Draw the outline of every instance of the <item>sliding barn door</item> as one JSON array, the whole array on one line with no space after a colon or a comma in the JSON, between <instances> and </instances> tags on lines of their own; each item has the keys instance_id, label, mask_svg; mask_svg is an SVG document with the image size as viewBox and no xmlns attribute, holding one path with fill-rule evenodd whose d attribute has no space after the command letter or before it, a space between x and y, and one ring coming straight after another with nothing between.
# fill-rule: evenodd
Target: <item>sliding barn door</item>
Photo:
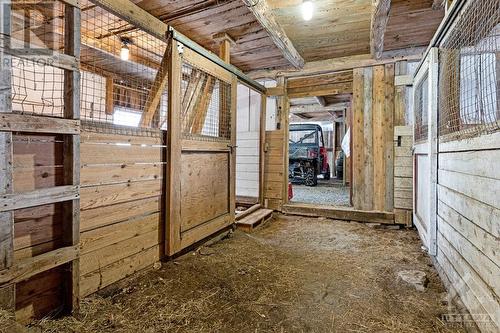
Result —
<instances>
[{"instance_id":1,"label":"sliding barn door","mask_svg":"<svg viewBox=\"0 0 500 333\"><path fill-rule=\"evenodd\" d=\"M236 90L237 82L234 75L188 48L179 47L178 42L173 41L172 56L170 68L169 97L170 102L169 133L169 173L169 195L167 210L169 214L168 226L167 253L171 255L213 234L234 222L235 206L235 154Z\"/></svg>"}]
</instances>

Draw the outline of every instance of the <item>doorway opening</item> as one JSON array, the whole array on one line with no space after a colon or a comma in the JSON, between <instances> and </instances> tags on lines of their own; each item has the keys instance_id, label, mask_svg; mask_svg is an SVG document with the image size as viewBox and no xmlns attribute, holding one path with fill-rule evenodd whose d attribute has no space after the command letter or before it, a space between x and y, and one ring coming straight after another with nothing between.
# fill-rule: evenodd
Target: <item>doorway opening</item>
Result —
<instances>
[{"instance_id":1,"label":"doorway opening","mask_svg":"<svg viewBox=\"0 0 500 333\"><path fill-rule=\"evenodd\" d=\"M292 197L289 201L293 203L303 203L343 207L352 207L351 182L351 144L349 126L352 94L343 94L308 98L295 98L290 100L290 113L288 160L288 174L292 189Z\"/></svg>"}]
</instances>

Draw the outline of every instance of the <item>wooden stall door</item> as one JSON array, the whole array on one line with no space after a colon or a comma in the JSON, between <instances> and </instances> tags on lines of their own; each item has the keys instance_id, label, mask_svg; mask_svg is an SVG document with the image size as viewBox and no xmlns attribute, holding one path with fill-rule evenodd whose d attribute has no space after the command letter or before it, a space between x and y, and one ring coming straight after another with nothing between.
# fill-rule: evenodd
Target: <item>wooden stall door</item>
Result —
<instances>
[{"instance_id":1,"label":"wooden stall door","mask_svg":"<svg viewBox=\"0 0 500 333\"><path fill-rule=\"evenodd\" d=\"M236 88L237 82L235 76L186 47L180 55L176 45L173 49L170 84L171 111L175 113L170 116L170 184L171 197L169 201L169 244L167 244L167 253L171 255L211 235L233 223L235 214L235 176Z\"/></svg>"}]
</instances>

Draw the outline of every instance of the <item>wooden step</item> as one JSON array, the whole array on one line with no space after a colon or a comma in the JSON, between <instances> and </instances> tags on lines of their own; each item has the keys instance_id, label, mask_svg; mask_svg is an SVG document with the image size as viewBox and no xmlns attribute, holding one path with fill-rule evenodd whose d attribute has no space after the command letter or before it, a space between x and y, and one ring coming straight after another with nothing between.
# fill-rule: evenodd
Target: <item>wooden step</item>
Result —
<instances>
[{"instance_id":1,"label":"wooden step","mask_svg":"<svg viewBox=\"0 0 500 333\"><path fill-rule=\"evenodd\" d=\"M261 208L252 213L245 217L237 221L236 222L236 226L241 229L247 232L250 232L258 226L268 220L272 216L273 210Z\"/></svg>"}]
</instances>

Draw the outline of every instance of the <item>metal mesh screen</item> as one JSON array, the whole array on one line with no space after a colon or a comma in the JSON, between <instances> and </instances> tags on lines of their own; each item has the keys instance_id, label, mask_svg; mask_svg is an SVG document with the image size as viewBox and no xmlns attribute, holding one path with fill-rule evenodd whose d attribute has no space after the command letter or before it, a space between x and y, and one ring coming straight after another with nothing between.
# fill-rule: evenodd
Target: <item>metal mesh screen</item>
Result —
<instances>
[{"instance_id":1,"label":"metal mesh screen","mask_svg":"<svg viewBox=\"0 0 500 333\"><path fill-rule=\"evenodd\" d=\"M415 117L414 132L414 138L415 142L423 141L427 140L428 136L428 83L428 73L426 73L422 79L415 88L415 96L414 107L415 105L414 113Z\"/></svg>"},{"instance_id":2,"label":"metal mesh screen","mask_svg":"<svg viewBox=\"0 0 500 333\"><path fill-rule=\"evenodd\" d=\"M11 60L12 112L61 117L63 116L63 84L64 70L54 66L54 60L58 53L64 53L64 4L57 1L35 1L13 0L11 4L11 31L10 48Z\"/></svg>"},{"instance_id":3,"label":"metal mesh screen","mask_svg":"<svg viewBox=\"0 0 500 333\"><path fill-rule=\"evenodd\" d=\"M81 116L87 127L93 125L97 130L107 124L120 128L124 126L141 128L146 127L161 128L166 129L167 104L167 88L155 80L161 65L166 48L166 42L158 39L124 21L100 7L84 2L82 6L81 31ZM141 123L142 116L145 111L148 98L160 90L161 99L155 109L153 106L149 111L154 113L152 123Z\"/></svg>"},{"instance_id":4,"label":"metal mesh screen","mask_svg":"<svg viewBox=\"0 0 500 333\"><path fill-rule=\"evenodd\" d=\"M469 3L444 41L440 46L440 56L439 133L442 140L467 138L485 133L491 133L500 130L499 96L500 74L500 1L496 0L474 0Z\"/></svg>"},{"instance_id":5,"label":"metal mesh screen","mask_svg":"<svg viewBox=\"0 0 500 333\"><path fill-rule=\"evenodd\" d=\"M162 63L167 43L154 37L90 2L84 0L80 2L81 8L81 29L80 86L81 118L88 129L93 126L99 131L104 125L120 127L126 126L140 128L159 128L166 129L167 101L167 83L155 80ZM56 1L38 1L15 0L12 4L12 39L11 43L12 53L11 69L14 112L35 114L44 116L63 117L64 103L64 70L57 62L64 50L64 4ZM147 102L154 92L160 94L159 102L149 105L149 112L154 115L151 122L141 122Z\"/></svg>"},{"instance_id":6,"label":"metal mesh screen","mask_svg":"<svg viewBox=\"0 0 500 333\"><path fill-rule=\"evenodd\" d=\"M231 140L231 84L227 83L204 71L186 62L183 62L181 74L181 108L182 112L181 117L182 133L184 138L203 140Z\"/></svg>"}]
</instances>

